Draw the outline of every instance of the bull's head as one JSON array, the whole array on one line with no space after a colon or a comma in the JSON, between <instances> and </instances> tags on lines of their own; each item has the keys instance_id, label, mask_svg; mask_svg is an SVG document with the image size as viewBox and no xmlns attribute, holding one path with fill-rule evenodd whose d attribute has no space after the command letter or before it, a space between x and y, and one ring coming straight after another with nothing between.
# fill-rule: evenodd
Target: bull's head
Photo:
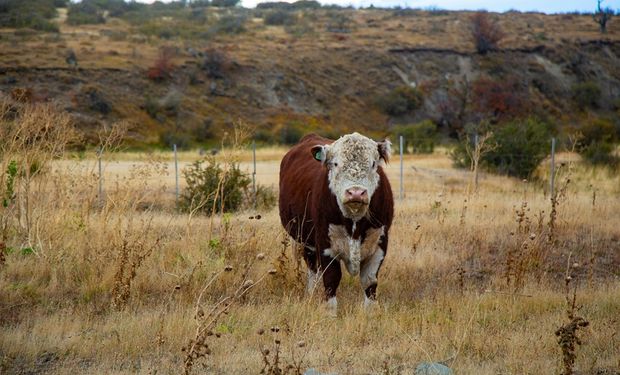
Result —
<instances>
[{"instance_id":1,"label":"bull's head","mask_svg":"<svg viewBox=\"0 0 620 375\"><path fill-rule=\"evenodd\" d=\"M330 145L317 145L312 148L312 153L315 159L323 163L328 169L329 188L336 198L339 208L344 216L356 221L366 216L372 196L379 184L380 178L377 169L380 163L384 163L388 161L391 151L391 143L387 140L377 142L357 133L343 136Z\"/></svg>"}]
</instances>

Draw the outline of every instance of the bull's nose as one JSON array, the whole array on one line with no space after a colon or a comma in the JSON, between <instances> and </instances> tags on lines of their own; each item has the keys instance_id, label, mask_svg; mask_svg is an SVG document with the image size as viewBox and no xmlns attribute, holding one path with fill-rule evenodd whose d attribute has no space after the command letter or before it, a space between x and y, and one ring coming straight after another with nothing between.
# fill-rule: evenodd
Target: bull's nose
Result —
<instances>
[{"instance_id":1,"label":"bull's nose","mask_svg":"<svg viewBox=\"0 0 620 375\"><path fill-rule=\"evenodd\" d=\"M362 188L350 188L345 191L347 201L353 201L366 202L368 201L368 197L367 190Z\"/></svg>"}]
</instances>

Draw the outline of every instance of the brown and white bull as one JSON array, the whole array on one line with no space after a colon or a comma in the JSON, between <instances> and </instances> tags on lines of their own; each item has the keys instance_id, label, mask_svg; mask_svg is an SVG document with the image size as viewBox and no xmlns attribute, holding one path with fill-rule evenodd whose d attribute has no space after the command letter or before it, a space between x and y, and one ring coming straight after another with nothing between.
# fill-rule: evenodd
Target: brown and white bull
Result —
<instances>
[{"instance_id":1,"label":"brown and white bull","mask_svg":"<svg viewBox=\"0 0 620 375\"><path fill-rule=\"evenodd\" d=\"M308 290L313 290L317 275L322 276L328 306L334 314L337 307L336 292L342 275L341 260L350 274L359 276L365 294L364 305L367 306L376 300L377 276L388 248L388 233L392 222L394 203L390 184L382 168L383 164L388 161L391 151L391 144L388 140L377 142L357 133L343 136L335 141L312 134L306 136L285 155L281 163L279 206L281 222L291 236L304 247L303 253L308 269Z\"/></svg>"}]
</instances>

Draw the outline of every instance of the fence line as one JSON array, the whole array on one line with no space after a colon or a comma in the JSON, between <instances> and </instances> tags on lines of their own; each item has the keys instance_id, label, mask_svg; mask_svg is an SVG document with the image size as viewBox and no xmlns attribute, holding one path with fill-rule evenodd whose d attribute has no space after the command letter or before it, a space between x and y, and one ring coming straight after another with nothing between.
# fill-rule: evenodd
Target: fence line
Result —
<instances>
[{"instance_id":1,"label":"fence line","mask_svg":"<svg viewBox=\"0 0 620 375\"><path fill-rule=\"evenodd\" d=\"M103 167L102 163L104 157L103 152L103 148L99 147L96 152L98 171L98 197L99 205L103 206L105 197ZM399 145L400 163L398 172L399 186L399 200L405 199L405 181L404 158L404 143L405 141L403 136L399 136ZM252 183L252 191L253 207L256 207L257 201L257 175L256 144L254 140L251 145L252 153L251 169ZM176 144L172 146L174 169L174 193L176 206L178 207L180 196L179 170L178 151ZM549 192L552 197L555 190L555 178L556 170L555 166L556 138L551 139L549 182ZM519 154L514 153L508 154L498 155L502 158L531 158L533 155ZM268 171L261 172L261 176L274 176L279 175L277 171L272 172ZM150 176L145 180L162 181L161 176ZM474 137L474 146L475 148L480 138Z\"/></svg>"}]
</instances>

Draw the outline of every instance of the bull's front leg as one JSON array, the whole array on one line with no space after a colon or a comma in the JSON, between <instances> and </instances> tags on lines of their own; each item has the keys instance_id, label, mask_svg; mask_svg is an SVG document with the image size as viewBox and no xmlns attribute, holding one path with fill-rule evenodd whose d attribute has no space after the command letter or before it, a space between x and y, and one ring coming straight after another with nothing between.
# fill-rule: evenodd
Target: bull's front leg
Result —
<instances>
[{"instance_id":1,"label":"bull's front leg","mask_svg":"<svg viewBox=\"0 0 620 375\"><path fill-rule=\"evenodd\" d=\"M322 251L320 258L320 268L325 289L325 296L327 303L327 305L330 315L335 316L337 315L337 305L336 292L340 282L342 274L340 263L337 257L333 257L329 248Z\"/></svg>"},{"instance_id":2,"label":"bull's front leg","mask_svg":"<svg viewBox=\"0 0 620 375\"><path fill-rule=\"evenodd\" d=\"M387 248L387 233L384 233L384 228L380 228L380 230L367 237L367 241L365 241L364 245L370 247L370 246L374 247L374 251L369 251L367 256L361 264L360 279L363 291L365 295L364 300L364 307L368 308L376 302L376 292L378 281L378 273L383 262ZM375 234L377 236L373 238Z\"/></svg>"}]
</instances>

